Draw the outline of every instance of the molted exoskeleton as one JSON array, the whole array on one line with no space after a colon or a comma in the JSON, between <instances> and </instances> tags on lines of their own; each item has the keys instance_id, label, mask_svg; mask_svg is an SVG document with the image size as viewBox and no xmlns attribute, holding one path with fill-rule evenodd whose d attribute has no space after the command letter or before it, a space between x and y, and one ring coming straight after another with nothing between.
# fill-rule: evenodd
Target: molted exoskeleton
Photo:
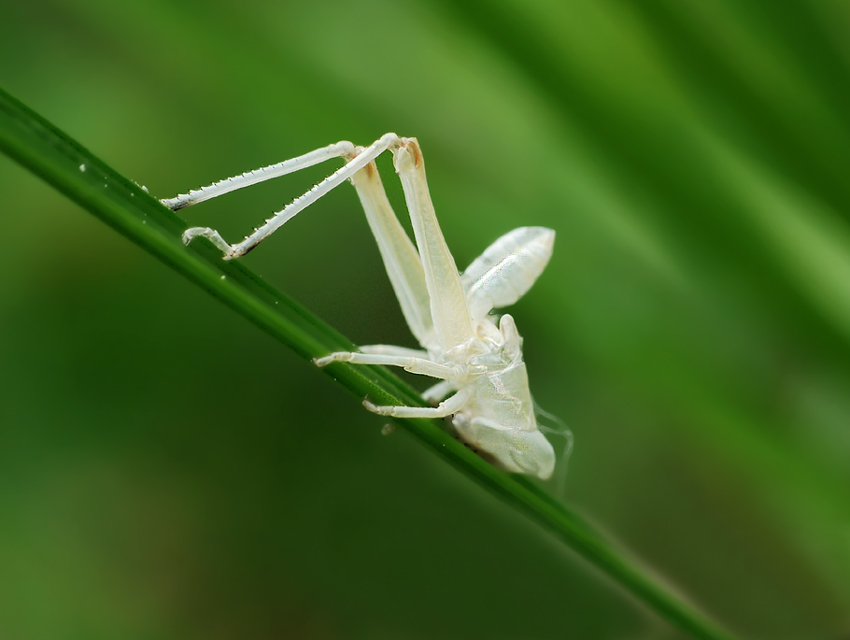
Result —
<instances>
[{"instance_id":1,"label":"molted exoskeleton","mask_svg":"<svg viewBox=\"0 0 850 640\"><path fill-rule=\"evenodd\" d=\"M230 259L242 256L300 211L345 180L351 180L359 196L405 319L423 350L383 345L362 346L359 352L337 352L315 360L320 367L336 362L399 366L411 372L442 380L423 394L428 399L440 403L434 407L376 406L366 401L366 408L381 415L401 417L451 417L457 436L497 466L511 472L526 473L545 479L552 475L556 457L551 445L538 428L521 349L522 340L511 315L503 315L497 326L492 310L513 304L528 291L551 258L555 231L541 227L520 227L499 238L460 275L440 229L430 197L421 150L416 139L387 134L368 147L356 147L349 142L341 142L162 202L174 210L336 157L346 158L346 164L278 213L241 242L230 246L215 229L196 227L185 231L184 243L199 235L209 238ZM393 153L395 168L400 177L415 236L415 246L391 209L373 160L387 149Z\"/></svg>"}]
</instances>

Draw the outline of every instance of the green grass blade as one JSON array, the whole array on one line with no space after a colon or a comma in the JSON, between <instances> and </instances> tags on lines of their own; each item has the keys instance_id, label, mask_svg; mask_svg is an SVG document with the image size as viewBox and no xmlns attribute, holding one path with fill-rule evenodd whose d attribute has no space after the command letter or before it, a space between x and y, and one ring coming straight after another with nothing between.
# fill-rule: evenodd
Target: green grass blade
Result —
<instances>
[{"instance_id":1,"label":"green grass blade","mask_svg":"<svg viewBox=\"0 0 850 640\"><path fill-rule=\"evenodd\" d=\"M204 241L184 247L180 238L186 224L139 186L119 174L29 109L0 89L0 146L6 153L106 223L308 360L332 351L353 349L352 343L301 306L275 290L238 263L221 261L220 252ZM733 638L664 586L588 522L559 503L529 479L500 472L445 433L436 420L398 420L408 431L463 473L483 485L514 508L526 514L672 624L702 640L720 640ZM425 404L417 394L385 369L337 364L327 368L327 373L360 398L368 395L380 403L416 405Z\"/></svg>"}]
</instances>

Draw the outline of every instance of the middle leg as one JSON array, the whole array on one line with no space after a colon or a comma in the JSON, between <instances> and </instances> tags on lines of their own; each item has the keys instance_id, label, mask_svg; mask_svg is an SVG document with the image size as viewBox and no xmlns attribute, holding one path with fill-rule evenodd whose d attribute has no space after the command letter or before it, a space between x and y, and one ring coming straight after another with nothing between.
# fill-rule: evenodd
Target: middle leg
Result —
<instances>
[{"instance_id":1,"label":"middle leg","mask_svg":"<svg viewBox=\"0 0 850 640\"><path fill-rule=\"evenodd\" d=\"M405 356L382 355L351 352L336 352L327 356L313 360L317 366L323 367L335 362L346 362L352 364L360 364L394 366L402 367L408 372L432 377L445 380L456 380L463 374L455 368L433 362L427 359Z\"/></svg>"},{"instance_id":2,"label":"middle leg","mask_svg":"<svg viewBox=\"0 0 850 640\"><path fill-rule=\"evenodd\" d=\"M374 345L359 345L358 350L363 353L377 355L387 355L411 357L426 359L430 359L427 351L392 345L376 344Z\"/></svg>"}]
</instances>

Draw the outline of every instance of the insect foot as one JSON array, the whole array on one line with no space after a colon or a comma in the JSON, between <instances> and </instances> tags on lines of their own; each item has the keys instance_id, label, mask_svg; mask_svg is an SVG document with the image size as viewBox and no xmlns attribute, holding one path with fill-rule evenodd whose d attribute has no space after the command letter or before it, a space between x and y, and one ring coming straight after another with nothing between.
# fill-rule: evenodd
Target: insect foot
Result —
<instances>
[{"instance_id":1,"label":"insect foot","mask_svg":"<svg viewBox=\"0 0 850 640\"><path fill-rule=\"evenodd\" d=\"M379 415L388 416L392 416L394 410L397 408L393 406L382 406L376 405L367 399L364 399L363 404L364 407L371 412Z\"/></svg>"},{"instance_id":2,"label":"insect foot","mask_svg":"<svg viewBox=\"0 0 850 640\"><path fill-rule=\"evenodd\" d=\"M204 237L208 239L220 250L225 254L225 260L229 257L232 252L232 247L221 236L218 231L207 227L195 227L187 229L183 234L182 241L187 246L191 241L197 237Z\"/></svg>"},{"instance_id":3,"label":"insect foot","mask_svg":"<svg viewBox=\"0 0 850 640\"><path fill-rule=\"evenodd\" d=\"M314 364L319 367L322 368L334 362L346 361L345 356L350 355L346 352L335 352L326 356L318 358L313 359Z\"/></svg>"}]
</instances>

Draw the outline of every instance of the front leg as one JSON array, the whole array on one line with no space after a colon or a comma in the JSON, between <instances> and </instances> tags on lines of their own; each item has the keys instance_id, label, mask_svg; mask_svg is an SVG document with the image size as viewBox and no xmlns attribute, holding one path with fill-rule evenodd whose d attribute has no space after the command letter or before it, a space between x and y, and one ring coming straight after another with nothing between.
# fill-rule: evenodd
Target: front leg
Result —
<instances>
[{"instance_id":1,"label":"front leg","mask_svg":"<svg viewBox=\"0 0 850 640\"><path fill-rule=\"evenodd\" d=\"M380 406L374 404L367 399L363 403L365 408L370 411L379 415L402 418L443 418L456 413L465 407L469 398L468 390L462 390L439 404L437 407Z\"/></svg>"}]
</instances>

